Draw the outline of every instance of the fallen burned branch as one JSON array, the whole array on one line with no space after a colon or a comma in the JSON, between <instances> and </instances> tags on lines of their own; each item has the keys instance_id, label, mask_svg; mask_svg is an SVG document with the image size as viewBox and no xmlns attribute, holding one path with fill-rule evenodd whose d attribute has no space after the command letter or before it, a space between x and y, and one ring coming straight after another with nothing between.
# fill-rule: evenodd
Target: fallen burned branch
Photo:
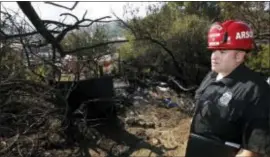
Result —
<instances>
[{"instance_id":1,"label":"fallen burned branch","mask_svg":"<svg viewBox=\"0 0 270 157\"><path fill-rule=\"evenodd\" d=\"M195 86L188 88L183 87L179 82L172 77L170 75L169 80L170 81L172 81L176 86L177 84L177 88L178 87L182 90L186 92L193 91L199 86Z\"/></svg>"},{"instance_id":2,"label":"fallen burned branch","mask_svg":"<svg viewBox=\"0 0 270 157\"><path fill-rule=\"evenodd\" d=\"M0 154L6 153L5 152L10 150L18 140L19 136L19 134L15 135L14 137L10 138L10 140L8 144L7 145L6 141L4 145L6 145L8 146L0 150Z\"/></svg>"},{"instance_id":3,"label":"fallen burned branch","mask_svg":"<svg viewBox=\"0 0 270 157\"><path fill-rule=\"evenodd\" d=\"M40 134L50 134L55 131L57 132L65 130L64 124L63 126L66 116L66 107L62 105L59 106L59 102L61 98L57 94L51 87L26 80L7 80L0 82L0 94L1 92L0 101L0 131L1 135L0 154L4 156L10 155L13 156L26 156L32 153L37 151L41 146L37 145L38 141L42 140L38 137L34 137ZM60 125L56 125L52 126L52 121L58 120ZM62 104L66 104L63 101Z\"/></svg>"}]
</instances>

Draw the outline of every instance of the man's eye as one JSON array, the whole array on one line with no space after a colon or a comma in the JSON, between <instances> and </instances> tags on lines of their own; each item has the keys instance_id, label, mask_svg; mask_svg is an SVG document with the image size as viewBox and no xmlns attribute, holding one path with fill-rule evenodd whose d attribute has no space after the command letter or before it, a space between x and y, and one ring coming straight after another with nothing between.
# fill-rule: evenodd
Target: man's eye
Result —
<instances>
[{"instance_id":1,"label":"man's eye","mask_svg":"<svg viewBox=\"0 0 270 157\"><path fill-rule=\"evenodd\" d=\"M225 54L227 52L225 51L220 51L221 54Z\"/></svg>"}]
</instances>

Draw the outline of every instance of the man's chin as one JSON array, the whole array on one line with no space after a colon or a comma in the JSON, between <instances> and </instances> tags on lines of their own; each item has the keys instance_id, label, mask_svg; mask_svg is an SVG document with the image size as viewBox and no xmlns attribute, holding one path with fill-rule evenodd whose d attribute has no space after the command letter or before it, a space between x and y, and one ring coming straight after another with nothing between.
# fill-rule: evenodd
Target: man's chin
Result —
<instances>
[{"instance_id":1,"label":"man's chin","mask_svg":"<svg viewBox=\"0 0 270 157\"><path fill-rule=\"evenodd\" d=\"M211 70L217 73L220 71L215 67L214 68L212 65Z\"/></svg>"}]
</instances>

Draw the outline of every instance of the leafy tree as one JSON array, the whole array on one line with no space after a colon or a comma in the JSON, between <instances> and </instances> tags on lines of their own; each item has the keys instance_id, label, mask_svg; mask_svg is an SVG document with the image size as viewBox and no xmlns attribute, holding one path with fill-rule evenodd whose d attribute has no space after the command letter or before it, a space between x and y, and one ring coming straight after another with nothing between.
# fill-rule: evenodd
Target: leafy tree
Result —
<instances>
[{"instance_id":1,"label":"leafy tree","mask_svg":"<svg viewBox=\"0 0 270 157\"><path fill-rule=\"evenodd\" d=\"M206 18L211 21L218 19L220 15L221 11L220 7L219 2L212 1L210 2L195 2L189 1L191 2L168 2L174 4L179 8L177 9L181 10L184 15L196 15L203 18Z\"/></svg>"},{"instance_id":2,"label":"leafy tree","mask_svg":"<svg viewBox=\"0 0 270 157\"><path fill-rule=\"evenodd\" d=\"M209 25L208 20L195 15L184 15L175 3L167 3L159 9L149 7L149 12L152 12L148 16L142 19L138 18L135 18L129 21L128 25L130 32L127 36L128 39L132 35L136 38L149 39L125 44L122 48L129 54L134 57L136 56L139 64L135 64L137 69L141 66L148 65L144 67L152 72L161 74L177 76L181 80L187 84L192 84L198 82L206 71L208 70L207 66L209 65L209 54L206 48L206 33L207 27L204 26ZM136 71L142 71L141 69Z\"/></svg>"},{"instance_id":3,"label":"leafy tree","mask_svg":"<svg viewBox=\"0 0 270 157\"><path fill-rule=\"evenodd\" d=\"M270 76L270 44L263 44L261 49L262 50L255 54L251 54L248 58L247 65L251 68L255 70L268 76Z\"/></svg>"}]
</instances>

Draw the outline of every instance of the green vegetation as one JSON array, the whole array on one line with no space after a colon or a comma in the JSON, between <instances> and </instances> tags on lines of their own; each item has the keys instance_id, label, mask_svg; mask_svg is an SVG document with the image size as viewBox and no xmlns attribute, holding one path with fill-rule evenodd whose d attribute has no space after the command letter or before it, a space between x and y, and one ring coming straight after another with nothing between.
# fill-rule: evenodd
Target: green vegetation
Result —
<instances>
[{"instance_id":1,"label":"green vegetation","mask_svg":"<svg viewBox=\"0 0 270 157\"><path fill-rule=\"evenodd\" d=\"M209 69L210 65L210 53L206 48L207 41L206 37L210 24L216 21L222 21L230 19L238 19L249 23L254 30L257 44L263 45L260 51L248 58L247 65L256 70L265 74L270 75L269 70L267 71L270 67L269 62L270 58L269 54L270 18L269 9L266 8L267 2L167 2L160 8L156 6L150 6L148 9L148 15L144 18L135 17L128 21L129 28L124 34L127 39L142 38L149 40L136 41L132 40L132 42L126 43L119 49L122 59L130 64L125 68L127 71L131 65L135 70L130 73L135 72L137 76L142 75L152 76L156 74L174 75L187 84L198 84ZM131 15L137 10L128 10ZM268 41L263 43L263 41Z\"/></svg>"}]
</instances>

